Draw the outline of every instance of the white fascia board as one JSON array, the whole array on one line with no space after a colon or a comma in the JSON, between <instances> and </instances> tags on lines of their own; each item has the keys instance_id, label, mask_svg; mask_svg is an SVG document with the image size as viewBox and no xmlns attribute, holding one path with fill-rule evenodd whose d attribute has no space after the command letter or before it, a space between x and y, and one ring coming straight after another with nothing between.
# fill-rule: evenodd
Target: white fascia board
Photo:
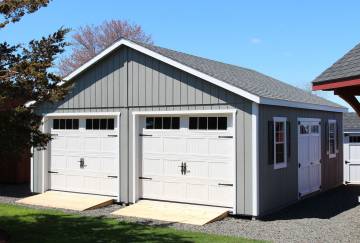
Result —
<instances>
[{"instance_id":1,"label":"white fascia board","mask_svg":"<svg viewBox=\"0 0 360 243\"><path fill-rule=\"evenodd\" d=\"M344 107L335 107L323 105L321 105L306 103L297 102L284 100L265 98L261 97L263 98L260 98L260 104L278 106L290 107L294 108L305 109L317 110L333 112L337 112L341 113L349 111L348 110L348 109Z\"/></svg>"},{"instance_id":2,"label":"white fascia board","mask_svg":"<svg viewBox=\"0 0 360 243\"><path fill-rule=\"evenodd\" d=\"M95 116L105 116L103 117L112 116L116 116L120 115L120 112L87 112L69 113L64 113L58 112L60 113L52 113L44 114L44 117L78 117Z\"/></svg>"},{"instance_id":3,"label":"white fascia board","mask_svg":"<svg viewBox=\"0 0 360 243\"><path fill-rule=\"evenodd\" d=\"M122 39L112 45L84 64L80 67L64 78L65 82L70 80L101 59L122 45L128 46L129 47L154 58L177 68L207 81L213 84L223 88L237 94L254 102L259 103L260 98L257 96L234 86L203 73L187 66L157 53L146 48L142 46L127 40Z\"/></svg>"},{"instance_id":4,"label":"white fascia board","mask_svg":"<svg viewBox=\"0 0 360 243\"><path fill-rule=\"evenodd\" d=\"M172 115L174 114L179 115L183 115L202 114L232 114L236 113L236 109L227 109L221 110L222 109L218 110L178 110L158 111L133 111L132 114L135 115Z\"/></svg>"}]
</instances>

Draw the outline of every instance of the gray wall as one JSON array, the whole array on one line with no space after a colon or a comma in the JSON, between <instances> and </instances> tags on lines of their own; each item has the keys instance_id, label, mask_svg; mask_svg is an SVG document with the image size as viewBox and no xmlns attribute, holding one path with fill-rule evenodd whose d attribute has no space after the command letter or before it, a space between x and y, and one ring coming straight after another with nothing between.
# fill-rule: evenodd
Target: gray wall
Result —
<instances>
[{"instance_id":1,"label":"gray wall","mask_svg":"<svg viewBox=\"0 0 360 243\"><path fill-rule=\"evenodd\" d=\"M51 112L72 112L121 111L120 141L120 178L121 182L120 187L121 201L128 202L132 196L132 168L131 164L132 158L132 112L150 110L186 110L237 109L236 119L237 123L236 131L237 135L237 213L247 215L252 214L251 145L251 102L241 97L157 60L131 49L123 47L106 58L100 61L76 78L72 91L63 101L53 105L45 104L38 108L38 112L44 114ZM34 161L35 167L35 178L40 177L40 169L41 159L35 151ZM36 183L35 192L41 192L41 181Z\"/></svg>"},{"instance_id":2,"label":"gray wall","mask_svg":"<svg viewBox=\"0 0 360 243\"><path fill-rule=\"evenodd\" d=\"M275 106L259 105L259 132L260 136L259 159L259 183L260 191L259 195L260 203L260 213L263 214L287 205L298 200L298 153L297 118L321 118L321 146L322 186L322 190L327 190L341 184L343 180L343 165L342 126L342 113L337 113L320 111L296 109ZM283 117L287 117L290 122L291 134L291 154L286 168L282 169L274 170L273 165L268 163L268 121L272 121L275 116ZM325 140L325 123L329 119L336 119L339 130L339 152L336 158L330 159L326 152L327 148Z\"/></svg>"}]
</instances>

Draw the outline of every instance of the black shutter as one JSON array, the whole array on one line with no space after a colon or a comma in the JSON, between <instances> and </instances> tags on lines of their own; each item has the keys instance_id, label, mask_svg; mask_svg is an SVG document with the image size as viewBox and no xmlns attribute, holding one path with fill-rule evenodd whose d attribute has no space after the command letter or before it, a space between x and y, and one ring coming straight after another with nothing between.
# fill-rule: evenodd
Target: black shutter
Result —
<instances>
[{"instance_id":1,"label":"black shutter","mask_svg":"<svg viewBox=\"0 0 360 243\"><path fill-rule=\"evenodd\" d=\"M290 158L291 156L291 132L290 123L288 120L286 123L287 130L286 132L287 138L286 136L287 141L286 139L287 143L287 158ZM288 161L289 163L289 160Z\"/></svg>"},{"instance_id":2,"label":"black shutter","mask_svg":"<svg viewBox=\"0 0 360 243\"><path fill-rule=\"evenodd\" d=\"M274 122L272 121L268 121L268 163L270 164L274 164Z\"/></svg>"}]
</instances>

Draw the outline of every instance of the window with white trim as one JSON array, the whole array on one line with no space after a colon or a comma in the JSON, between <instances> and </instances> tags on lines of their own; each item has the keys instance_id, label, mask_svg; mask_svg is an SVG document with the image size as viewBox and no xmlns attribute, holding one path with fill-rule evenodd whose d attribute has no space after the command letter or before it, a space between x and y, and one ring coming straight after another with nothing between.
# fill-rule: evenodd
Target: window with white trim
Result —
<instances>
[{"instance_id":1,"label":"window with white trim","mask_svg":"<svg viewBox=\"0 0 360 243\"><path fill-rule=\"evenodd\" d=\"M329 158L335 158L336 156L337 145L336 143L337 137L336 137L337 135L336 130L337 132L336 124L336 120L329 120L328 123L328 134L329 152Z\"/></svg>"},{"instance_id":2,"label":"window with white trim","mask_svg":"<svg viewBox=\"0 0 360 243\"><path fill-rule=\"evenodd\" d=\"M274 117L273 119L274 129L273 127L274 134L273 139L274 137L274 169L278 169L287 167L287 131L286 125L287 123L287 119L283 117Z\"/></svg>"}]
</instances>

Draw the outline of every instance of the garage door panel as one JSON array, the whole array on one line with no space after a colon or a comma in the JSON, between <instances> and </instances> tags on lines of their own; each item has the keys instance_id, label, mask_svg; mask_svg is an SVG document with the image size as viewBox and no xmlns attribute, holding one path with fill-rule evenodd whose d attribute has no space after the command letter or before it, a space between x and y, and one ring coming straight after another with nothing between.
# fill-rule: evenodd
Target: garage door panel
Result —
<instances>
[{"instance_id":1,"label":"garage door panel","mask_svg":"<svg viewBox=\"0 0 360 243\"><path fill-rule=\"evenodd\" d=\"M209 162L209 177L215 179L219 179L219 180L223 179L227 180L230 178L232 178L234 173L232 169L231 161L226 162L228 163L220 162L219 163L213 162Z\"/></svg>"},{"instance_id":2,"label":"garage door panel","mask_svg":"<svg viewBox=\"0 0 360 243\"><path fill-rule=\"evenodd\" d=\"M164 182L163 183L163 195L166 195L167 199L170 200L184 200L182 199L186 198L186 184L184 183L166 181Z\"/></svg>"},{"instance_id":3,"label":"garage door panel","mask_svg":"<svg viewBox=\"0 0 360 243\"><path fill-rule=\"evenodd\" d=\"M55 136L51 141L51 146L57 150L66 150L66 138L61 136Z\"/></svg>"},{"instance_id":4,"label":"garage door panel","mask_svg":"<svg viewBox=\"0 0 360 243\"><path fill-rule=\"evenodd\" d=\"M360 164L353 164L349 166L349 170L350 180L352 182L360 182Z\"/></svg>"},{"instance_id":5,"label":"garage door panel","mask_svg":"<svg viewBox=\"0 0 360 243\"><path fill-rule=\"evenodd\" d=\"M151 153L155 153L162 152L163 150L162 142L162 138L158 137L143 137L143 145L142 149L144 153L151 152Z\"/></svg>"},{"instance_id":6,"label":"garage door panel","mask_svg":"<svg viewBox=\"0 0 360 243\"><path fill-rule=\"evenodd\" d=\"M85 166L86 171L102 171L102 166L101 166L103 159L104 158L98 157L88 157L88 156L84 158Z\"/></svg>"},{"instance_id":7,"label":"garage door panel","mask_svg":"<svg viewBox=\"0 0 360 243\"><path fill-rule=\"evenodd\" d=\"M62 169L66 169L66 161L67 159L65 155L52 155L52 161L50 165L50 170Z\"/></svg>"},{"instance_id":8,"label":"garage door panel","mask_svg":"<svg viewBox=\"0 0 360 243\"><path fill-rule=\"evenodd\" d=\"M65 190L66 188L66 179L65 175L59 174L50 174L50 186L52 189L59 190Z\"/></svg>"},{"instance_id":9,"label":"garage door panel","mask_svg":"<svg viewBox=\"0 0 360 243\"><path fill-rule=\"evenodd\" d=\"M86 152L90 151L95 152L101 152L101 138L93 137L84 137L84 151Z\"/></svg>"},{"instance_id":10,"label":"garage door panel","mask_svg":"<svg viewBox=\"0 0 360 243\"><path fill-rule=\"evenodd\" d=\"M158 159L144 158L142 168L142 174L146 176L149 175L162 175L163 173L163 164L162 159Z\"/></svg>"},{"instance_id":11,"label":"garage door panel","mask_svg":"<svg viewBox=\"0 0 360 243\"><path fill-rule=\"evenodd\" d=\"M165 137L164 139L163 137L163 144L164 148L163 152L166 153L176 153L174 154L185 153L186 151L186 140L178 137L174 137L170 138L169 137Z\"/></svg>"},{"instance_id":12,"label":"garage door panel","mask_svg":"<svg viewBox=\"0 0 360 243\"><path fill-rule=\"evenodd\" d=\"M101 171L104 172L116 174L116 159L115 161L114 157L103 157L102 160L101 167Z\"/></svg>"},{"instance_id":13,"label":"garage door panel","mask_svg":"<svg viewBox=\"0 0 360 243\"><path fill-rule=\"evenodd\" d=\"M189 184L191 183L187 184L187 197L195 202L204 203L208 202L209 197L208 193L208 185L204 184Z\"/></svg>"},{"instance_id":14,"label":"garage door panel","mask_svg":"<svg viewBox=\"0 0 360 243\"><path fill-rule=\"evenodd\" d=\"M207 162L193 161L186 161L187 168L188 172L186 174L187 177L208 178L209 177L208 164Z\"/></svg>"},{"instance_id":15,"label":"garage door panel","mask_svg":"<svg viewBox=\"0 0 360 243\"><path fill-rule=\"evenodd\" d=\"M160 199L163 194L163 189L162 185L163 183L159 181L151 180L142 180L142 197L147 198L149 198Z\"/></svg>"},{"instance_id":16,"label":"garage door panel","mask_svg":"<svg viewBox=\"0 0 360 243\"><path fill-rule=\"evenodd\" d=\"M210 184L209 189L209 201L213 202L214 205L221 205L231 207L234 195L233 192L233 187L229 186L217 186L213 185L212 187Z\"/></svg>"},{"instance_id":17,"label":"garage door panel","mask_svg":"<svg viewBox=\"0 0 360 243\"><path fill-rule=\"evenodd\" d=\"M233 140L231 139L209 139L209 149L210 155L230 155L232 150L233 145L232 147Z\"/></svg>"},{"instance_id":18,"label":"garage door panel","mask_svg":"<svg viewBox=\"0 0 360 243\"><path fill-rule=\"evenodd\" d=\"M181 174L181 169L180 167L182 162L179 160L171 160L163 159L164 165L161 175L168 176L180 176ZM159 173L158 175L160 175Z\"/></svg>"},{"instance_id":19,"label":"garage door panel","mask_svg":"<svg viewBox=\"0 0 360 243\"><path fill-rule=\"evenodd\" d=\"M73 136L75 137L67 137L66 140L66 151L77 151L82 150L81 145L82 147L83 142L82 144L82 138L78 136Z\"/></svg>"},{"instance_id":20,"label":"garage door panel","mask_svg":"<svg viewBox=\"0 0 360 243\"><path fill-rule=\"evenodd\" d=\"M106 138L102 138L102 150L100 151L105 152L113 152L117 150L118 149L120 149L117 146L117 138L109 137L104 137Z\"/></svg>"},{"instance_id":21,"label":"garage door panel","mask_svg":"<svg viewBox=\"0 0 360 243\"><path fill-rule=\"evenodd\" d=\"M360 161L360 145L354 145L350 144L349 147L349 159L352 161Z\"/></svg>"},{"instance_id":22,"label":"garage door panel","mask_svg":"<svg viewBox=\"0 0 360 243\"><path fill-rule=\"evenodd\" d=\"M186 152L189 154L206 155L210 154L209 153L209 148L208 141L207 139L199 138L188 138L187 141L187 148Z\"/></svg>"}]
</instances>

